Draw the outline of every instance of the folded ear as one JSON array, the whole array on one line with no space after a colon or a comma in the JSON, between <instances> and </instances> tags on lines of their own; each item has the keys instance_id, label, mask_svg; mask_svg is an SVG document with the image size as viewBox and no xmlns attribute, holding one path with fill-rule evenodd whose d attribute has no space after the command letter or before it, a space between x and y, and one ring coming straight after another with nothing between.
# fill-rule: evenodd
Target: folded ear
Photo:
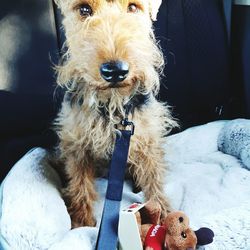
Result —
<instances>
[{"instance_id":1,"label":"folded ear","mask_svg":"<svg viewBox=\"0 0 250 250\"><path fill-rule=\"evenodd\" d=\"M63 1L64 0L53 0L55 4L56 4L59 9L62 9Z\"/></svg>"},{"instance_id":2,"label":"folded ear","mask_svg":"<svg viewBox=\"0 0 250 250\"><path fill-rule=\"evenodd\" d=\"M54 0L54 2L59 8L60 1L58 0Z\"/></svg>"},{"instance_id":3,"label":"folded ear","mask_svg":"<svg viewBox=\"0 0 250 250\"><path fill-rule=\"evenodd\" d=\"M68 4L67 1L63 0L53 0L56 5L59 10L60 8L60 11L63 15L64 13L64 12L66 8L67 6L68 8Z\"/></svg>"},{"instance_id":4,"label":"folded ear","mask_svg":"<svg viewBox=\"0 0 250 250\"><path fill-rule=\"evenodd\" d=\"M149 1L150 7L150 11L151 19L154 21L158 20L157 19L157 15L160 7L162 3L162 0L151 0Z\"/></svg>"}]
</instances>

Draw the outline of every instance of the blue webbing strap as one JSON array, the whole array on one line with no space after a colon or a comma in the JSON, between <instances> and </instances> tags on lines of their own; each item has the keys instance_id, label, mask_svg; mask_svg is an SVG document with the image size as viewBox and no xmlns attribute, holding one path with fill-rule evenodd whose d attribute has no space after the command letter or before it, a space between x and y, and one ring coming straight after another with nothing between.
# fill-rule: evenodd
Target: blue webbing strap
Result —
<instances>
[{"instance_id":1,"label":"blue webbing strap","mask_svg":"<svg viewBox=\"0 0 250 250\"><path fill-rule=\"evenodd\" d=\"M121 134L117 134L115 146L111 162L109 173L108 184L102 218L97 241L96 250L114 250L117 248L118 238L118 227L119 221L120 203L122 199L123 184L125 175L125 170L127 165L127 161L130 142L130 139L133 132L126 130L120 130Z\"/></svg>"}]
</instances>

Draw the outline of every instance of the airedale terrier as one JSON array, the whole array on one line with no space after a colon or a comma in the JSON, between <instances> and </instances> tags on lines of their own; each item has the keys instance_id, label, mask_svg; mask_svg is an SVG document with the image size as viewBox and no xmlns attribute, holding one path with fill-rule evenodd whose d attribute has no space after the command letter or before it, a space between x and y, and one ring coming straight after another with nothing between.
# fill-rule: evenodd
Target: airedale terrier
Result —
<instances>
[{"instance_id":1,"label":"airedale terrier","mask_svg":"<svg viewBox=\"0 0 250 250\"><path fill-rule=\"evenodd\" d=\"M63 192L67 207L72 220L72 227L95 225L95 219L93 215L93 207L97 197L94 181L96 177L102 177L106 175L114 146L116 127L125 116L125 104L131 103L132 107L129 117L135 124L135 133L131 140L128 162L128 174L135 180L135 185L143 191L146 199L153 199L160 203L164 212L171 208L164 194L163 183L166 167L163 146L166 135L176 123L172 118L167 106L157 101L155 97L159 90L159 80L164 64L163 56L153 33L152 23L156 18L158 10L161 4L161 0L55 0L64 15L63 24L65 29L67 50L63 57L61 65L57 67L57 83L67 89L61 110L55 122L60 142L58 148L60 161L63 161L68 182Z\"/></svg>"}]
</instances>

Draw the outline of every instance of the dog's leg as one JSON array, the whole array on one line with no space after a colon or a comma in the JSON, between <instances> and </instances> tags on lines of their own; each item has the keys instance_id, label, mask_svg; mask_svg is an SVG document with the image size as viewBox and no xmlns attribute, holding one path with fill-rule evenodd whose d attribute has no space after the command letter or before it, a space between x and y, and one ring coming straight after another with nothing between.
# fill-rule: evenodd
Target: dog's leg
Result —
<instances>
[{"instance_id":1,"label":"dog's leg","mask_svg":"<svg viewBox=\"0 0 250 250\"><path fill-rule=\"evenodd\" d=\"M159 203L162 209L162 217L165 217L172 209L168 200L164 192L164 178L166 175L166 164L164 158L164 153L162 149L157 145L150 145L150 147L141 147L141 150L135 150L134 153L131 149L130 162L131 160L131 172L135 179L135 183L137 187L141 188L144 193L146 200L150 200Z\"/></svg>"},{"instance_id":2,"label":"dog's leg","mask_svg":"<svg viewBox=\"0 0 250 250\"><path fill-rule=\"evenodd\" d=\"M66 187L63 191L63 195L67 206L68 211L70 215L72 223L72 228L83 226L95 226L96 222L93 215L94 207L94 202L97 198L97 194L95 190L94 183L94 176L93 169L89 163L85 165L81 165L76 163L74 159L67 160L66 170L68 179L68 183Z\"/></svg>"}]
</instances>

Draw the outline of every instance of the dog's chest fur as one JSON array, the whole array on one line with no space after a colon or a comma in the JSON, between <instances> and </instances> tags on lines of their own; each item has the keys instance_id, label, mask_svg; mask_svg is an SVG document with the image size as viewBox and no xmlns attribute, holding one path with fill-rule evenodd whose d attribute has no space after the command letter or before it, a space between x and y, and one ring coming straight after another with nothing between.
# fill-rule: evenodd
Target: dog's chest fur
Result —
<instances>
[{"instance_id":1,"label":"dog's chest fur","mask_svg":"<svg viewBox=\"0 0 250 250\"><path fill-rule=\"evenodd\" d=\"M58 133L60 140L60 146L59 144L61 158L67 159L69 154L73 154L80 164L84 165L83 162L90 159L95 169L96 176L102 176L106 175L107 170L113 151L116 132L115 133L116 127L123 117L116 110L113 115L115 115L114 120L110 119L110 115L105 106L100 106L98 109L92 108L88 105L83 105L84 102L75 102L68 94L63 103L61 112L59 114L57 121L59 125L58 129ZM148 138L150 129L153 125L154 121L158 120L154 115L153 110L156 111L159 104L152 95L135 95L129 102L132 108L129 115L129 119L133 120L136 127L134 136L132 137L130 153L143 143L147 144L144 138Z\"/></svg>"}]
</instances>

